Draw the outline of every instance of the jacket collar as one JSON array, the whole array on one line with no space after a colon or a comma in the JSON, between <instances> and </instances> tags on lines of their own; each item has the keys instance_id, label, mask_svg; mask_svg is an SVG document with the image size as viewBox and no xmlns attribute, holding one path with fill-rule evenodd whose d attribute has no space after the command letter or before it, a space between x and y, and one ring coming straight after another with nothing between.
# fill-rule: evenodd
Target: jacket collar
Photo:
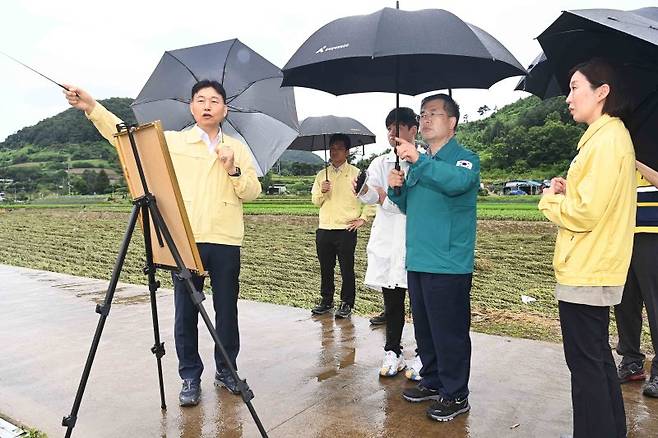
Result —
<instances>
[{"instance_id":1,"label":"jacket collar","mask_svg":"<svg viewBox=\"0 0 658 438\"><path fill-rule=\"evenodd\" d=\"M611 116L607 114L604 114L592 124L590 125L581 138L576 149L580 150L594 134L604 126L614 121L619 120L619 118Z\"/></svg>"},{"instance_id":2,"label":"jacket collar","mask_svg":"<svg viewBox=\"0 0 658 438\"><path fill-rule=\"evenodd\" d=\"M188 143L194 143L203 142L202 137L204 133L199 126L195 124L189 129L185 131L185 141ZM222 143L223 137L221 127L218 134L220 137L220 143Z\"/></svg>"},{"instance_id":3,"label":"jacket collar","mask_svg":"<svg viewBox=\"0 0 658 438\"><path fill-rule=\"evenodd\" d=\"M437 157L441 159L441 160L445 160L449 158L450 154L457 148L458 144L454 135L451 139L431 158ZM428 151L429 154L429 148Z\"/></svg>"}]
</instances>

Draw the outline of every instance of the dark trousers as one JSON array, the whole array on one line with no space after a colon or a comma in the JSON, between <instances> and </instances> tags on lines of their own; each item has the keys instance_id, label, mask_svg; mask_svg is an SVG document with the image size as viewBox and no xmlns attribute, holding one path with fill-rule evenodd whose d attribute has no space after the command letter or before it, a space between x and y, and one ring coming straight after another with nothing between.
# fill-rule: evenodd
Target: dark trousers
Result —
<instances>
[{"instance_id":1,"label":"dark trousers","mask_svg":"<svg viewBox=\"0 0 658 438\"><path fill-rule=\"evenodd\" d=\"M393 288L395 289L382 288L384 303L384 308L386 319L386 343L384 349L386 351L393 351L399 356L402 352L401 340L405 319L405 305L406 289L402 288Z\"/></svg>"},{"instance_id":2,"label":"dark trousers","mask_svg":"<svg viewBox=\"0 0 658 438\"><path fill-rule=\"evenodd\" d=\"M320 264L321 278L321 294L323 303L332 304L335 290L334 279L334 271L337 257L339 263L342 281L341 290L341 301L346 303L353 307L354 306L356 285L354 267L354 256L357 240L357 235L356 231L339 230L330 230L318 229L316 232L316 247L318 259Z\"/></svg>"},{"instance_id":3,"label":"dark trousers","mask_svg":"<svg viewBox=\"0 0 658 438\"><path fill-rule=\"evenodd\" d=\"M615 311L619 340L616 350L618 354L623 355L622 364L638 363L643 364L645 356L640 349L642 326L642 307L645 306L647 314L653 347L654 351L658 352L658 270L655 263L658 258L658 233L637 233L634 239L633 253L621 304L615 306ZM652 359L651 376L658 376L658 354Z\"/></svg>"},{"instance_id":4,"label":"dark trousers","mask_svg":"<svg viewBox=\"0 0 658 438\"><path fill-rule=\"evenodd\" d=\"M239 350L239 340L237 304L239 289L240 247L220 244L197 243L203 265L209 275L211 284L213 305L215 312L215 325L219 338L227 352L233 366L237 369L236 360ZM200 380L204 367L198 351L198 311L191 299L184 281L173 275L174 286L175 318L174 332L176 348L179 364L179 374L182 379L189 379ZM215 348L215 362L217 371L222 371L226 366L216 346ZM204 277L194 276L192 280L197 290L202 291L204 283Z\"/></svg>"},{"instance_id":5,"label":"dark trousers","mask_svg":"<svg viewBox=\"0 0 658 438\"><path fill-rule=\"evenodd\" d=\"M423 364L420 374L422 378L420 383L427 388L438 390L441 396L450 399L460 399L469 395L468 384L470 372L471 344L469 331L470 327L470 293L472 281L472 274L439 274L415 272L408 271L408 285L418 353Z\"/></svg>"},{"instance_id":6,"label":"dark trousers","mask_svg":"<svg viewBox=\"0 0 658 438\"><path fill-rule=\"evenodd\" d=\"M610 311L609 307L583 305L559 301L559 311L565 357L571 376L572 403L573 409L573 438L619 438L626 437L626 427L624 406L616 369L608 339L609 315Z\"/></svg>"}]
</instances>

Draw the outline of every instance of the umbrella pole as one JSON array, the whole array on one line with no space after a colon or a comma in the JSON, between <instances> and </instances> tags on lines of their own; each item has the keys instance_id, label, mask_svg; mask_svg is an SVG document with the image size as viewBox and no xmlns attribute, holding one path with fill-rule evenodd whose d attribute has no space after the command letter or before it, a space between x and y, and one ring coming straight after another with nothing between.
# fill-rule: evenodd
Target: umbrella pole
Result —
<instances>
[{"instance_id":1,"label":"umbrella pole","mask_svg":"<svg viewBox=\"0 0 658 438\"><path fill-rule=\"evenodd\" d=\"M324 150L325 170L325 180L328 181L328 166L327 155L326 138L326 134L323 134Z\"/></svg>"},{"instance_id":2,"label":"umbrella pole","mask_svg":"<svg viewBox=\"0 0 658 438\"><path fill-rule=\"evenodd\" d=\"M399 57L396 57L396 74L395 78L396 92L396 110L395 114L396 122L396 137L400 138L399 137L399 123L400 125L399 116L399 109L400 105L399 96L399 72L400 68L399 63ZM395 166L395 170L400 171L400 159L397 150L397 143L396 141L395 151L396 157ZM394 187L394 193L397 197L401 194L401 187ZM395 2L397 3L397 7L399 10L399 2Z\"/></svg>"},{"instance_id":3,"label":"umbrella pole","mask_svg":"<svg viewBox=\"0 0 658 438\"><path fill-rule=\"evenodd\" d=\"M399 72L400 68L399 63L399 57L396 57L396 74L395 78L396 96L396 111L395 115L396 119L396 137L400 138L399 137L399 109L400 105L399 98ZM395 170L400 170L400 163L399 156L396 148L396 155ZM398 195L400 190L399 188L395 188L395 194ZM399 9L399 1L396 1L396 9L400 10Z\"/></svg>"}]
</instances>

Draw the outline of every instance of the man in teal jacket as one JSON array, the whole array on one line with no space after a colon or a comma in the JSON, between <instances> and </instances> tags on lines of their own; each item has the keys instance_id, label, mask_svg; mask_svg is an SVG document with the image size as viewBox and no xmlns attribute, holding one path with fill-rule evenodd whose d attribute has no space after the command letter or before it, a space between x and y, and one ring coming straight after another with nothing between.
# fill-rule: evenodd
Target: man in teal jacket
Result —
<instances>
[{"instance_id":1,"label":"man in teal jacket","mask_svg":"<svg viewBox=\"0 0 658 438\"><path fill-rule=\"evenodd\" d=\"M461 146L453 136L459 119L459 107L449 95L437 94L423 99L420 115L420 130L429 147L427 154L420 154L412 144L398 138L397 154L411 164L405 180L404 172L394 170L390 172L388 196L407 215L406 266L408 273L408 284L418 350L423 366L419 386L404 391L403 396L410 402L435 400L426 413L437 421L448 421L471 409L468 402L471 347L470 336L470 293L472 278L476 229L476 204L479 185L479 159L477 155ZM400 187L399 195L395 195L395 187Z\"/></svg>"}]
</instances>

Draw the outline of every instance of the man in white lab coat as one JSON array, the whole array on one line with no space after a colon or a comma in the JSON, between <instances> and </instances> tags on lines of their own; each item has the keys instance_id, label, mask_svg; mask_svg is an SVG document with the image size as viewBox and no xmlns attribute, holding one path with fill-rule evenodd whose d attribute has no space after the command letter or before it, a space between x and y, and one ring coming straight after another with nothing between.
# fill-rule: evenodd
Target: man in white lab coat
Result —
<instances>
[{"instance_id":1,"label":"man in white lab coat","mask_svg":"<svg viewBox=\"0 0 658 438\"><path fill-rule=\"evenodd\" d=\"M395 151L389 153L375 158L368 168L368 178L358 197L364 203L377 205L376 216L371 229L371 233L367 248L367 269L364 282L368 287L382 292L384 300L384 314L386 322L386 339L384 358L379 372L381 376L390 377L407 368L402 353L401 339L405 318L405 302L407 283L407 273L405 267L405 237L406 217L393 202L388 199L386 192L388 185L387 178L396 161ZM385 120L390 145L395 146L396 126L399 120L399 137L413 143L418 130L417 116L411 108L401 107L390 112ZM413 380L418 380L421 366L420 360L417 355L407 371L407 377ZM408 163L401 159L400 166L403 171L408 167Z\"/></svg>"}]
</instances>

